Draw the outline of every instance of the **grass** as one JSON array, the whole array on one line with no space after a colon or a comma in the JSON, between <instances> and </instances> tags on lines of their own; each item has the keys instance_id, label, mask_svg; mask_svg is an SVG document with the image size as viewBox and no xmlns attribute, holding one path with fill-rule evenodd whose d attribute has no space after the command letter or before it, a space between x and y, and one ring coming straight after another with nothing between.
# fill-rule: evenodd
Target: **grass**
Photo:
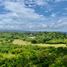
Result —
<instances>
[{"instance_id":1,"label":"grass","mask_svg":"<svg viewBox=\"0 0 67 67\"><path fill-rule=\"evenodd\" d=\"M15 56L14 54L8 53L0 53L0 57L7 58L7 59L12 58L16 57Z\"/></svg>"},{"instance_id":2,"label":"grass","mask_svg":"<svg viewBox=\"0 0 67 67\"><path fill-rule=\"evenodd\" d=\"M56 47L54 48L63 47L67 47L66 44L33 44L30 42L24 41L20 39L16 39L11 43L18 45L32 45L45 47Z\"/></svg>"},{"instance_id":3,"label":"grass","mask_svg":"<svg viewBox=\"0 0 67 67\"><path fill-rule=\"evenodd\" d=\"M39 46L48 47L56 47L54 48L63 47L67 47L66 44L36 44L35 45ZM33 45L34 45L34 44L33 44Z\"/></svg>"},{"instance_id":4,"label":"grass","mask_svg":"<svg viewBox=\"0 0 67 67\"><path fill-rule=\"evenodd\" d=\"M26 45L30 44L30 42L24 41L20 39L16 39L11 43L21 45Z\"/></svg>"}]
</instances>

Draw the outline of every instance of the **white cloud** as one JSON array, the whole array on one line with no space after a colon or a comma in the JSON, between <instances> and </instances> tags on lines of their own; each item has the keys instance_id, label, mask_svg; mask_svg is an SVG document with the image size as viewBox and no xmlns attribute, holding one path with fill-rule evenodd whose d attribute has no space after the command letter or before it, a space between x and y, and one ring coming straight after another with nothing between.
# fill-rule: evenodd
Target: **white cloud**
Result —
<instances>
[{"instance_id":1,"label":"white cloud","mask_svg":"<svg viewBox=\"0 0 67 67\"><path fill-rule=\"evenodd\" d=\"M30 8L25 8L25 6L19 3L9 2L5 2L5 8L10 10L14 13L17 14L18 17L32 19L30 18L35 19L43 18L43 17L37 14L36 14L34 10Z\"/></svg>"},{"instance_id":2,"label":"white cloud","mask_svg":"<svg viewBox=\"0 0 67 67\"><path fill-rule=\"evenodd\" d=\"M48 3L43 0L36 0L36 4L38 5L42 5L40 6L45 5Z\"/></svg>"},{"instance_id":3,"label":"white cloud","mask_svg":"<svg viewBox=\"0 0 67 67\"><path fill-rule=\"evenodd\" d=\"M18 29L22 30L20 29L24 30L22 28L26 29L30 28L28 29L34 29L35 26L33 25L35 21L37 23L41 22L45 22L43 21L47 18L43 17L45 16L39 15L37 13L36 14L34 10L30 8L26 8L23 2L21 5L21 2L18 0L18 2L13 2L9 0L7 1L5 0L4 5L6 10L7 9L11 11L11 12L6 14L0 15L0 29L3 28L4 29L8 29L6 30L11 29L17 29L18 31ZM36 29L37 28L41 28L42 26L45 27L47 26L43 25L37 25ZM33 23L31 25L28 23Z\"/></svg>"},{"instance_id":4,"label":"white cloud","mask_svg":"<svg viewBox=\"0 0 67 67\"><path fill-rule=\"evenodd\" d=\"M64 26L66 29L67 25L67 18L65 17L61 17L55 22L51 23L50 28L57 29L64 29Z\"/></svg>"},{"instance_id":5,"label":"white cloud","mask_svg":"<svg viewBox=\"0 0 67 67\"><path fill-rule=\"evenodd\" d=\"M65 27L63 26L67 27L67 17L66 20L60 17L60 20L57 20L55 19L59 17L56 17L56 13L52 13L50 18L49 16L48 18L42 15L37 14L34 9L30 8L28 8L25 6L23 1L25 0L16 0L16 2L14 2L11 0L5 0L3 4L4 4L5 8L11 11L11 12L6 14L0 15L0 29L6 29L10 30L8 29L17 30L43 30L41 29L45 30L49 29L47 30L52 29L52 30L55 29L63 27L61 28ZM36 0L36 4L39 5L40 5L43 6L41 5L48 4L43 0ZM58 1L58 0L55 1L58 2L61 0ZM31 0L30 1L31 3ZM36 24L37 23L39 24Z\"/></svg>"}]
</instances>

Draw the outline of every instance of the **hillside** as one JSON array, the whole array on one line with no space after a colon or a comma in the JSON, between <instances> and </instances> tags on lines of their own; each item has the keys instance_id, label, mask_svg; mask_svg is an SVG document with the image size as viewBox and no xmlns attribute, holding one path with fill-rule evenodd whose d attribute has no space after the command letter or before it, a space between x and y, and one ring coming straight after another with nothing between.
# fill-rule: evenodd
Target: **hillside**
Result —
<instances>
[{"instance_id":1,"label":"hillside","mask_svg":"<svg viewBox=\"0 0 67 67\"><path fill-rule=\"evenodd\" d=\"M9 33L3 32L1 33L0 34L0 67L67 67L67 34L54 32L47 32L31 33L27 32L29 33Z\"/></svg>"}]
</instances>

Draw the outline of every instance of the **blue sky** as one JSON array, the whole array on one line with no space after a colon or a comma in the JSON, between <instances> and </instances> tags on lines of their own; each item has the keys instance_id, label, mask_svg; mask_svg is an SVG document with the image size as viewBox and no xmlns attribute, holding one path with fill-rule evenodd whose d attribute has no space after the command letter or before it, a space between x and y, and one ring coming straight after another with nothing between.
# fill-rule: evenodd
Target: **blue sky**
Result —
<instances>
[{"instance_id":1,"label":"blue sky","mask_svg":"<svg viewBox=\"0 0 67 67\"><path fill-rule=\"evenodd\" d=\"M29 31L59 31L63 32L61 31L67 32L67 0L0 0L0 30L14 30Z\"/></svg>"}]
</instances>

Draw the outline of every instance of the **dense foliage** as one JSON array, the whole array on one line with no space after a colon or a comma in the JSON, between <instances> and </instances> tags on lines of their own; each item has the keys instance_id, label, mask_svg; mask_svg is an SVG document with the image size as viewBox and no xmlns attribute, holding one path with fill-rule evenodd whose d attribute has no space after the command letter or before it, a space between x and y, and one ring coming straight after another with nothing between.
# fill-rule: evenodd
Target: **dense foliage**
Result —
<instances>
[{"instance_id":1,"label":"dense foliage","mask_svg":"<svg viewBox=\"0 0 67 67\"><path fill-rule=\"evenodd\" d=\"M67 34L58 32L39 32L35 33L34 31L34 33L28 32L24 33L0 33L0 41L6 40L4 41L6 42L10 42L14 40L15 39L20 39L25 40L32 43L42 43L55 44L67 44ZM10 39L10 40L9 41L9 39Z\"/></svg>"},{"instance_id":2,"label":"dense foliage","mask_svg":"<svg viewBox=\"0 0 67 67\"><path fill-rule=\"evenodd\" d=\"M63 44L65 45L67 42L67 34L54 32L46 32L42 33L44 32L41 32L37 33L0 33L0 67L67 67L67 47L48 47L38 46L34 45L39 43L41 45L40 43L45 43L56 44L60 43L60 45ZM13 44L13 41L17 39L22 40L22 41L27 43L25 43L26 45ZM29 44L28 46L28 41L29 42L32 42L30 43ZM32 44L33 42L33 45L30 44Z\"/></svg>"},{"instance_id":3,"label":"dense foliage","mask_svg":"<svg viewBox=\"0 0 67 67\"><path fill-rule=\"evenodd\" d=\"M42 43L55 44L66 44L67 42L67 34L54 32L47 32L43 33L39 33L34 37L36 38L32 39L32 43Z\"/></svg>"},{"instance_id":4,"label":"dense foliage","mask_svg":"<svg viewBox=\"0 0 67 67\"><path fill-rule=\"evenodd\" d=\"M29 46L25 45L27 46L21 46L10 44L1 44L0 47L0 67L67 67L67 48L59 47L61 48L56 48L50 47L48 48L35 46L27 45Z\"/></svg>"}]
</instances>

